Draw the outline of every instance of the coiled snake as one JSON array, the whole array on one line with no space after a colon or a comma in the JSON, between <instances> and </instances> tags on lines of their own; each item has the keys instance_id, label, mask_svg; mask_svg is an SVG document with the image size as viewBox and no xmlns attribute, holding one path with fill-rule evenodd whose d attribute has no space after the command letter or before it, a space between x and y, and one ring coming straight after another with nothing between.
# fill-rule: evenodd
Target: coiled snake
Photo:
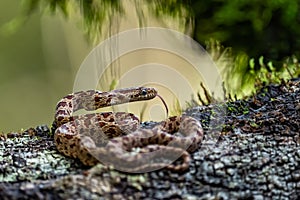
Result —
<instances>
[{"instance_id":1,"label":"coiled snake","mask_svg":"<svg viewBox=\"0 0 300 200\"><path fill-rule=\"evenodd\" d=\"M203 130L199 121L191 117L183 115L170 117L152 128L148 129L139 127L140 121L134 114L123 112L107 112L74 116L73 113L78 110L83 109L89 111L108 106L130 102L148 100L158 96L162 99L154 88L136 87L103 92L93 90L77 92L68 95L59 101L56 108L55 119L53 125L55 130L54 137L55 143L58 151L69 157L78 158L85 165L92 166L99 162L104 164L113 165L114 168L128 172L143 172L157 169L165 167L168 169L178 171L185 170L189 167L190 157L189 152L195 151L199 146L203 138ZM170 164L179 158L182 158L181 164Z\"/></svg>"}]
</instances>

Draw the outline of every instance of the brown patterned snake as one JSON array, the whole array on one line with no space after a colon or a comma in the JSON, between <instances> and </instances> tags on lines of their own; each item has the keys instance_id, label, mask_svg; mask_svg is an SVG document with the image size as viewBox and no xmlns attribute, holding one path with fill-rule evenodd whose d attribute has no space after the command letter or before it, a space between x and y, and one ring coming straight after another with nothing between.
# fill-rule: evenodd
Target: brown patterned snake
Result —
<instances>
[{"instance_id":1,"label":"brown patterned snake","mask_svg":"<svg viewBox=\"0 0 300 200\"><path fill-rule=\"evenodd\" d=\"M150 129L143 128L139 127L139 119L134 115L130 113L120 112L106 112L73 116L73 112L82 109L89 111L108 106L136 101L150 100L157 96L162 99L154 88L136 87L103 92L91 90L78 92L68 95L59 101L56 108L55 119L53 126L56 130L54 135L55 143L59 152L74 158L79 158L83 164L91 166L99 162L111 165L116 169L128 172L142 172L157 169L164 167L168 169L178 171L185 170L189 167L190 157L189 152L195 151L203 140L203 130L199 121L189 116L175 116L167 119ZM181 164L170 164L178 158L182 158Z\"/></svg>"}]
</instances>

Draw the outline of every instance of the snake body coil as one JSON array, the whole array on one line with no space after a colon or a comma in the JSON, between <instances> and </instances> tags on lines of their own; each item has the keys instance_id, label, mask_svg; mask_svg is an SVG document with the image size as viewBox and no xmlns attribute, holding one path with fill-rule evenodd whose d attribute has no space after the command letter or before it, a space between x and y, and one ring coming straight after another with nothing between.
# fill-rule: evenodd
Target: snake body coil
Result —
<instances>
[{"instance_id":1,"label":"snake body coil","mask_svg":"<svg viewBox=\"0 0 300 200\"><path fill-rule=\"evenodd\" d=\"M141 172L153 170L165 167L171 170L180 171L188 168L190 160L190 152L196 151L203 139L203 130L200 123L194 118L187 116L173 116L161 122L152 129L139 128L140 121L134 114L123 112L107 112L74 116L73 113L78 110L84 109L89 111L104 107L130 102L148 100L152 99L158 95L154 88L136 87L110 91L111 92L103 92L91 90L78 92L68 95L59 101L56 108L55 119L53 125L55 129L54 138L58 151L67 156L80 159L83 164L91 166L99 162L113 166L117 169L129 172ZM175 165L171 163L180 157L183 159L182 163Z\"/></svg>"}]
</instances>

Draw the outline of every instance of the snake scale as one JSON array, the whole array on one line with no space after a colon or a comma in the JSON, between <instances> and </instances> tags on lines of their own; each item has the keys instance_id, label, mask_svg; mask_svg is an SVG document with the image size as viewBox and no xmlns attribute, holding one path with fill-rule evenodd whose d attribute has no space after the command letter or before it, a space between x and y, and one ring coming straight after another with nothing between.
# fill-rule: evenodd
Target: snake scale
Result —
<instances>
[{"instance_id":1,"label":"snake scale","mask_svg":"<svg viewBox=\"0 0 300 200\"><path fill-rule=\"evenodd\" d=\"M52 127L55 129L54 138L58 151L67 156L79 159L84 165L92 166L100 162L104 164L111 165L116 169L128 172L141 172L159 169L165 167L170 170L179 171L185 170L189 167L190 157L189 153L195 151L199 146L203 139L203 130L199 121L191 117L183 115L170 117L149 129L141 128L139 120L134 114L123 112L107 112L77 115L72 114L76 111L83 109L88 111L92 111L100 108L129 102L149 100L157 96L165 103L154 88L142 87L135 87L103 92L95 90L82 91L73 93L66 96L59 101L56 107L55 119ZM180 163L176 164L171 163L179 158L183 159Z\"/></svg>"}]
</instances>

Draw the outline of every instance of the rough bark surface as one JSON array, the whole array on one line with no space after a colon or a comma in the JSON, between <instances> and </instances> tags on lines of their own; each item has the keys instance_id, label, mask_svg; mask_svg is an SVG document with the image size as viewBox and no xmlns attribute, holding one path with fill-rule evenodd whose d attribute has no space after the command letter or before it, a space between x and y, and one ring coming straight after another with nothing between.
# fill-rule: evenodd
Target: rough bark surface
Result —
<instances>
[{"instance_id":1,"label":"rough bark surface","mask_svg":"<svg viewBox=\"0 0 300 200\"><path fill-rule=\"evenodd\" d=\"M205 140L196 152L192 154L192 160L189 170L181 173L170 172L164 169L144 174L127 174L99 165L90 169L81 165L78 161L63 156L57 152L47 126L40 126L34 129L30 129L21 134L15 133L3 134L0 138L0 193L1 199L136 199L274 199L295 199L300 198L300 102L300 82L298 78L287 83L266 86L254 96L248 99L200 107L195 107L185 112L201 121L205 132ZM145 126L152 125L148 122Z\"/></svg>"}]
</instances>

